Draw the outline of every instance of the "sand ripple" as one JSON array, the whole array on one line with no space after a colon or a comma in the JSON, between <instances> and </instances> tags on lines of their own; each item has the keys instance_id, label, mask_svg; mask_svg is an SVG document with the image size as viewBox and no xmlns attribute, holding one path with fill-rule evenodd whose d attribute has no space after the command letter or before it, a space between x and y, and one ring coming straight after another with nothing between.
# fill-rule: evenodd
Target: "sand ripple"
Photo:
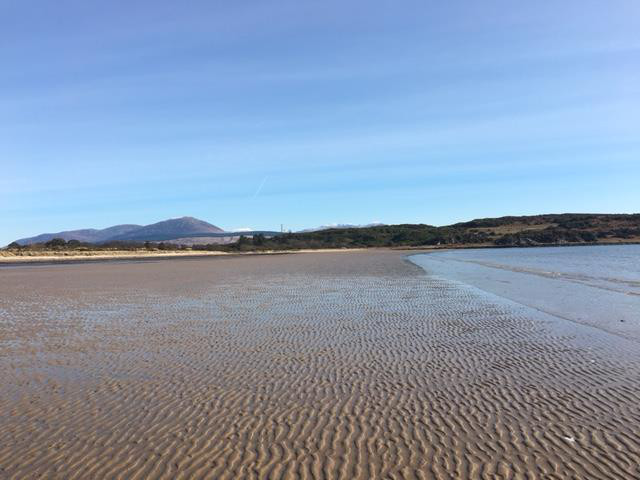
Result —
<instances>
[{"instance_id":1,"label":"sand ripple","mask_svg":"<svg viewBox=\"0 0 640 480\"><path fill-rule=\"evenodd\" d=\"M635 344L505 303L467 287L430 277L392 252L379 252L93 265L69 265L0 269L0 478L128 479L345 478L491 479L640 478L640 372Z\"/></svg>"}]
</instances>

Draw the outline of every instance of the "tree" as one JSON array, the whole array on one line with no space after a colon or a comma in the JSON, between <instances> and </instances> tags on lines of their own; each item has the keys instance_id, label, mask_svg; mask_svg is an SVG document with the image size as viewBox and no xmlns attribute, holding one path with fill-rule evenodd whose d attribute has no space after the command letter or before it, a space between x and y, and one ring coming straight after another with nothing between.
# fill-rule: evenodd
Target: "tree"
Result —
<instances>
[{"instance_id":1,"label":"tree","mask_svg":"<svg viewBox=\"0 0 640 480\"><path fill-rule=\"evenodd\" d=\"M245 236L243 235L239 237L239 238L235 245L236 249L241 250L245 249L245 248L249 247L250 243L250 240Z\"/></svg>"},{"instance_id":2,"label":"tree","mask_svg":"<svg viewBox=\"0 0 640 480\"><path fill-rule=\"evenodd\" d=\"M264 235L260 234L255 234L253 237L253 245L256 246L263 246L265 243L265 239Z\"/></svg>"},{"instance_id":3,"label":"tree","mask_svg":"<svg viewBox=\"0 0 640 480\"><path fill-rule=\"evenodd\" d=\"M66 246L67 242L64 239L60 238L54 238L44 244L47 247L54 247L52 248L58 247L62 247Z\"/></svg>"}]
</instances>

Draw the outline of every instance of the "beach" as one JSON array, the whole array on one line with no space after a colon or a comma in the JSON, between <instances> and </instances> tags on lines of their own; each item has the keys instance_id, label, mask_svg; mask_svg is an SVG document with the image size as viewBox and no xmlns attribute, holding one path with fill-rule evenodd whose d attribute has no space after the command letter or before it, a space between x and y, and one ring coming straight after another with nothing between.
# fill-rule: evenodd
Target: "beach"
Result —
<instances>
[{"instance_id":1,"label":"beach","mask_svg":"<svg viewBox=\"0 0 640 480\"><path fill-rule=\"evenodd\" d=\"M268 250L237 252L188 250L180 251L150 251L142 249L136 250L122 250L54 251L35 251L17 252L0 251L0 266L22 264L45 264L91 262L146 260L152 260L178 258L186 259L204 257L238 255L262 255L304 253L318 253L331 252L335 253L359 251L363 248L346 248L344 249L322 249Z\"/></svg>"},{"instance_id":2,"label":"beach","mask_svg":"<svg viewBox=\"0 0 640 480\"><path fill-rule=\"evenodd\" d=\"M640 346L634 333L573 321L470 284L421 268L406 252L382 250L283 255L250 255L50 265L0 266L0 478L233 479L239 478L310 479L494 479L617 479L640 478Z\"/></svg>"}]
</instances>

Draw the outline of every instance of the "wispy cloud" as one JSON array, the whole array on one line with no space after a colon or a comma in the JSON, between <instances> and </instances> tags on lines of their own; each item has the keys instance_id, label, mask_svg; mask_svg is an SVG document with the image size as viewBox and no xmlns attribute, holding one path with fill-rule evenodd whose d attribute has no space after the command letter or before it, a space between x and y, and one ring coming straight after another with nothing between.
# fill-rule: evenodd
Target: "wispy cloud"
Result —
<instances>
[{"instance_id":1,"label":"wispy cloud","mask_svg":"<svg viewBox=\"0 0 640 480\"><path fill-rule=\"evenodd\" d=\"M268 178L268 176L265 176L262 180L260 184L256 190L252 198L254 198L255 199L260 193L265 183Z\"/></svg>"}]
</instances>

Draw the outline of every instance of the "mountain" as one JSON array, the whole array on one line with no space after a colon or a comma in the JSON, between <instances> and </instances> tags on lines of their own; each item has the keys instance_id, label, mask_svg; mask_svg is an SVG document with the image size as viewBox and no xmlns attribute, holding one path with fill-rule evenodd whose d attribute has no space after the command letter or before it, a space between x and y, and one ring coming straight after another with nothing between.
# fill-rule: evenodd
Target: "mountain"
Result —
<instances>
[{"instance_id":1,"label":"mountain","mask_svg":"<svg viewBox=\"0 0 640 480\"><path fill-rule=\"evenodd\" d=\"M73 239L89 243L99 243L104 242L115 236L123 235L141 228L143 228L139 225L119 225L103 229L85 229L59 232L55 233L45 233L32 237L20 239L15 242L21 245L28 245L38 243L44 243L55 238L61 238L68 241Z\"/></svg>"},{"instance_id":2,"label":"mountain","mask_svg":"<svg viewBox=\"0 0 640 480\"><path fill-rule=\"evenodd\" d=\"M203 234L209 234L224 233L224 230L216 226L192 217L181 217L183 218L172 219L145 226L138 229L110 238L109 241L126 241L135 242L171 240L183 237L198 236L203 236Z\"/></svg>"},{"instance_id":3,"label":"mountain","mask_svg":"<svg viewBox=\"0 0 640 480\"><path fill-rule=\"evenodd\" d=\"M172 219L145 226L135 225L118 225L100 230L96 229L86 229L42 234L32 237L20 239L15 242L21 245L28 245L38 243L44 243L54 238L61 238L65 240L76 240L89 243L104 243L114 241L133 242L160 241L176 239L183 237L194 237L225 233L218 227L192 217L181 217L183 218Z\"/></svg>"}]
</instances>

